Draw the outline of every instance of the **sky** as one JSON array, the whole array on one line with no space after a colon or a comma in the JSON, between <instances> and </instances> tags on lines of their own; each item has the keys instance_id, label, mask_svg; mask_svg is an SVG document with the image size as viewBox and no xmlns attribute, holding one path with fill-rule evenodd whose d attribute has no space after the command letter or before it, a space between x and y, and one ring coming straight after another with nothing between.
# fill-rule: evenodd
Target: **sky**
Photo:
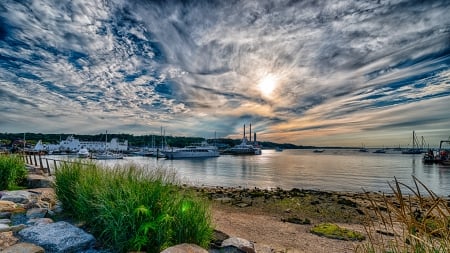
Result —
<instances>
[{"instance_id":1,"label":"sky","mask_svg":"<svg viewBox=\"0 0 450 253\"><path fill-rule=\"evenodd\" d=\"M266 1L262 0L210 1L82 0L63 1L47 0L1 0L0 5L0 132L97 134L101 133L158 134L163 126L167 135L181 136L242 138L244 124L256 131L258 140L301 145L330 146L412 146L412 130L433 147L450 136L450 1L385 0L371 1L332 0Z\"/></svg>"}]
</instances>

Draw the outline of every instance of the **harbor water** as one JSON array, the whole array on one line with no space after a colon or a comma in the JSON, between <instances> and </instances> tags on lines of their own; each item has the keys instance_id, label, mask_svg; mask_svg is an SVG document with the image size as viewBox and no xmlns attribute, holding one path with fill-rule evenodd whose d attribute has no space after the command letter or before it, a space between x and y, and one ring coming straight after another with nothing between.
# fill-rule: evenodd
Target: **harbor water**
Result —
<instances>
[{"instance_id":1,"label":"harbor water","mask_svg":"<svg viewBox=\"0 0 450 253\"><path fill-rule=\"evenodd\" d=\"M119 164L133 163L149 169L164 168L175 171L179 179L184 183L200 186L218 186L251 188L256 187L265 189L278 187L288 190L293 188L332 191L360 192L369 191L391 193L390 183L392 185L395 178L400 182L414 187L413 176L420 180L428 188L439 196L450 196L450 167L437 164L423 164L421 155L409 155L389 150L385 153L362 152L341 149L331 150L327 149L321 153L315 153L311 150L286 150L279 152L272 150L263 150L262 155L244 156L223 155L219 157L202 159L187 159L171 160L134 156L126 157L122 160L115 160L95 161L103 165L112 166ZM49 156L49 158L61 159L61 156Z\"/></svg>"}]
</instances>

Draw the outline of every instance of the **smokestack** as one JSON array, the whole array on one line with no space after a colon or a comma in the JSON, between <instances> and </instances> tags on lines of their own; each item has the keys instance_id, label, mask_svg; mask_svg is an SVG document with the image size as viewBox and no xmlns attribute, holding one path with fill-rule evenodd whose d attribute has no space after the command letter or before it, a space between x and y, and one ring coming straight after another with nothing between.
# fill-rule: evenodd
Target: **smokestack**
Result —
<instances>
[{"instance_id":1,"label":"smokestack","mask_svg":"<svg viewBox=\"0 0 450 253\"><path fill-rule=\"evenodd\" d=\"M244 138L243 136L244 140L246 136L245 125L244 123Z\"/></svg>"},{"instance_id":2,"label":"smokestack","mask_svg":"<svg viewBox=\"0 0 450 253\"><path fill-rule=\"evenodd\" d=\"M254 134L254 141L256 144L256 131Z\"/></svg>"},{"instance_id":3,"label":"smokestack","mask_svg":"<svg viewBox=\"0 0 450 253\"><path fill-rule=\"evenodd\" d=\"M251 128L251 122L250 125L250 131L249 129L250 133L249 131L250 143L252 141Z\"/></svg>"}]
</instances>

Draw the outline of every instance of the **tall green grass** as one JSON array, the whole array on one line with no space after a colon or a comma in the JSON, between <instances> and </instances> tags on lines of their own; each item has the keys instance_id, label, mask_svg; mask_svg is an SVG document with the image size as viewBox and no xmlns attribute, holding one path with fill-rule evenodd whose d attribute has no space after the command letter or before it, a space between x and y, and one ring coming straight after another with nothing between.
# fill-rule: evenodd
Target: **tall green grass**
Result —
<instances>
[{"instance_id":1,"label":"tall green grass","mask_svg":"<svg viewBox=\"0 0 450 253\"><path fill-rule=\"evenodd\" d=\"M13 190L23 188L20 186L25 186L26 182L26 179L28 172L23 161L19 156L15 155L0 155L0 190Z\"/></svg>"},{"instance_id":2,"label":"tall green grass","mask_svg":"<svg viewBox=\"0 0 450 253\"><path fill-rule=\"evenodd\" d=\"M369 242L356 250L358 252L396 252L433 253L450 252L450 202L436 195L421 182L417 178L413 177L414 181L414 188L395 180L394 185L390 185L393 192L393 197L381 195L381 202L369 197L377 222L375 222L372 218L366 227L366 231L369 236ZM411 193L407 195L403 192L406 190Z\"/></svg>"},{"instance_id":3,"label":"tall green grass","mask_svg":"<svg viewBox=\"0 0 450 253\"><path fill-rule=\"evenodd\" d=\"M55 189L58 198L61 202L66 213L85 223L89 231L94 234L102 244L115 252L125 252L133 250L151 252L158 252L173 245L181 243L194 243L204 247L208 246L212 236L212 223L209 206L192 192L178 186L175 174L161 169L150 170L130 165L125 167L103 168L95 164L84 165L75 163L67 163L58 170L55 175Z\"/></svg>"}]
</instances>

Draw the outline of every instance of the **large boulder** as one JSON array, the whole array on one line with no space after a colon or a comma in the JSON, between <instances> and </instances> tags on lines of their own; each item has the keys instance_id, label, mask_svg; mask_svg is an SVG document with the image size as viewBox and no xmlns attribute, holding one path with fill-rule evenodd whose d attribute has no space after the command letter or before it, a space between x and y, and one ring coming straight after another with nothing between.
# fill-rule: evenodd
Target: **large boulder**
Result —
<instances>
[{"instance_id":1,"label":"large boulder","mask_svg":"<svg viewBox=\"0 0 450 253\"><path fill-rule=\"evenodd\" d=\"M46 250L47 253L79 252L91 248L95 243L95 238L81 229L74 226L69 223L62 221L58 222L41 225L33 226L21 230L18 234L24 241L33 243L42 247Z\"/></svg>"}]
</instances>

